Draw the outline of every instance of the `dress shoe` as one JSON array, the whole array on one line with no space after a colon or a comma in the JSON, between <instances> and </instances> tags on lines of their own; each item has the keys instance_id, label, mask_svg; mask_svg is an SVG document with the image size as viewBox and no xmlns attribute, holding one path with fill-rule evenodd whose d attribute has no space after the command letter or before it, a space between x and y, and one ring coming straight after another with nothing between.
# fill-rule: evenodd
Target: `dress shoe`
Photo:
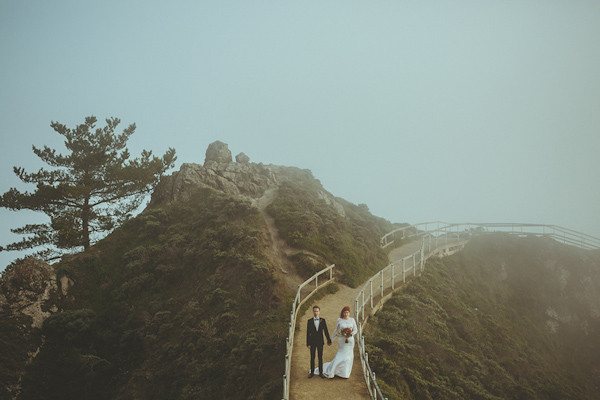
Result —
<instances>
[{"instance_id":1,"label":"dress shoe","mask_svg":"<svg viewBox=\"0 0 600 400\"><path fill-rule=\"evenodd\" d=\"M320 377L324 379L325 378L326 378L324 374L322 373L318 375L320 376Z\"/></svg>"},{"instance_id":2,"label":"dress shoe","mask_svg":"<svg viewBox=\"0 0 600 400\"><path fill-rule=\"evenodd\" d=\"M314 373L310 373L308 377L308 378L312 378L314 375Z\"/></svg>"}]
</instances>

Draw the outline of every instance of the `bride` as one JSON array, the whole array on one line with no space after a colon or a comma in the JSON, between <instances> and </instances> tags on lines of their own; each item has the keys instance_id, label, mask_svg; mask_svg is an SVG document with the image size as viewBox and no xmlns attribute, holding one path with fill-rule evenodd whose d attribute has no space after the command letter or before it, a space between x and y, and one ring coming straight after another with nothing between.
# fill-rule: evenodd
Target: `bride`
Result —
<instances>
[{"instance_id":1,"label":"bride","mask_svg":"<svg viewBox=\"0 0 600 400\"><path fill-rule=\"evenodd\" d=\"M342 378L349 378L351 373L354 357L354 336L358 330L355 319L350 317L350 308L346 306L342 309L340 317L337 321L336 327L331 337L332 341L338 335L338 349L337 353L332 361L327 363L323 364L323 374L328 378L334 378L334 376L338 376Z\"/></svg>"}]
</instances>

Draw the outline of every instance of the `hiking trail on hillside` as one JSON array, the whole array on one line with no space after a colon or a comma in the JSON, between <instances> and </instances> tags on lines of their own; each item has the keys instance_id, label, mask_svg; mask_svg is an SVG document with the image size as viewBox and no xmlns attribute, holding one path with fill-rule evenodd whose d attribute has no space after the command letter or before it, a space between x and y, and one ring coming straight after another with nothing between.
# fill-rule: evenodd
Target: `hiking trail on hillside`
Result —
<instances>
[{"instance_id":1,"label":"hiking trail on hillside","mask_svg":"<svg viewBox=\"0 0 600 400\"><path fill-rule=\"evenodd\" d=\"M335 325L343 307L347 306L351 307L351 316L354 316L355 300L366 282L361 283L357 288L352 288L346 285L335 282L340 290L333 294L329 294L317 301L308 300L309 307L304 315L298 316L297 329L295 333L292 357L290 388L290 400L312 400L317 399L338 400L370 399L363 373L357 344L354 349L354 361L351 375L349 379L336 377L332 379L323 379L315 376L309 380L308 376L310 365L310 353L306 346L306 324L308 319L312 318L312 305L319 305L322 317L328 322L328 329L330 334L335 330ZM390 262L395 261L415 252L421 247L420 241L414 241L391 251L388 256ZM331 346L325 345L323 351L323 362L329 362L334 358L337 351L337 344L335 340Z\"/></svg>"}]
</instances>

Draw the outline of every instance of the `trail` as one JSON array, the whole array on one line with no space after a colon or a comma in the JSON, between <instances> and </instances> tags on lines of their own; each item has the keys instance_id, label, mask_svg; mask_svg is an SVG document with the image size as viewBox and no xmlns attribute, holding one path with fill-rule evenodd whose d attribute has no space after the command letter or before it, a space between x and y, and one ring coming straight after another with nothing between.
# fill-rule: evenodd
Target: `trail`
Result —
<instances>
[{"instance_id":1,"label":"trail","mask_svg":"<svg viewBox=\"0 0 600 400\"><path fill-rule=\"evenodd\" d=\"M260 210L266 225L267 233L270 238L271 245L266 252L272 264L278 267L276 271L277 276L283 280L287 284L289 288L295 291L303 281L298 275L294 265L289 259L290 256L301 251L288 246L284 240L280 238L274 219L266 211L267 206L272 203L278 194L278 188L273 188L265 191L262 197L255 199L251 199L252 203Z\"/></svg>"},{"instance_id":2,"label":"trail","mask_svg":"<svg viewBox=\"0 0 600 400\"><path fill-rule=\"evenodd\" d=\"M308 374L310 367L310 353L306 346L306 321L312 317L312 306L316 304L320 306L321 312L321 317L325 318L331 333L343 307L347 306L351 307L351 315L354 315L354 302L365 283L360 284L357 288L351 288L345 285L337 283L340 289L337 293L328 295L316 302L309 301L309 307L304 315L298 316L299 322L294 338L294 344L292 356L290 391L290 400L312 400L316 399L341 400L370 399L364 378L357 346L355 346L352 374L349 379L336 378L332 379L322 379L316 376L308 380ZM404 257L420 249L421 245L419 241L415 241L393 250L387 255L391 262ZM337 351L337 344L335 340L332 346L324 346L323 358L324 362L332 361Z\"/></svg>"}]
</instances>

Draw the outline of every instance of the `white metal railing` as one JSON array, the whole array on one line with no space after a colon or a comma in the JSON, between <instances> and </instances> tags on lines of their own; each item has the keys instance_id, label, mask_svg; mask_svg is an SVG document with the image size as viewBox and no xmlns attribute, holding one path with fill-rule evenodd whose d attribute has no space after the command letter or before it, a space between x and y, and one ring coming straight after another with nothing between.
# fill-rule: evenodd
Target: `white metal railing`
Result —
<instances>
[{"instance_id":1,"label":"white metal railing","mask_svg":"<svg viewBox=\"0 0 600 400\"><path fill-rule=\"evenodd\" d=\"M317 290L332 282L333 280L333 269L336 265L334 264L318 272L299 286L292 307L289 326L288 336L286 340L285 373L283 376L283 400L289 400L289 395L290 381L291 363L295 330L297 314L298 310L306 300L312 296ZM309 293L305 293L303 300L302 295L303 289L307 288L314 280L315 287ZM319 286L319 277L329 271L329 279L323 279Z\"/></svg>"},{"instance_id":2,"label":"white metal railing","mask_svg":"<svg viewBox=\"0 0 600 400\"><path fill-rule=\"evenodd\" d=\"M397 229L383 236L380 241L383 249L393 243L398 235L401 239L421 237L421 248L415 252L393 262L369 279L359 293L355 300L355 317L358 326L357 341L364 376L371 399L376 400L386 400L383 395L376 381L376 377L368 361L368 354L365 350L365 342L362 333L370 315L374 314L391 296L395 290L395 282L402 275L402 283L406 282L407 271L415 279L417 268L422 272L426 260L430 257L438 254L443 255L450 254L462 248L472 236L493 232L504 232L521 236L548 236L560 242L586 249L600 249L600 239L586 234L558 226L552 225L512 223L468 223L452 224L438 221L411 225ZM371 308L365 316L365 308L368 304ZM373 302L379 296L378 303Z\"/></svg>"},{"instance_id":3,"label":"white metal railing","mask_svg":"<svg viewBox=\"0 0 600 400\"><path fill-rule=\"evenodd\" d=\"M600 239L593 236L559 226L553 225L522 223L449 223L438 221L434 221L407 226L394 230L383 236L380 240L382 249L392 244L399 235L401 239L430 234L435 236L452 234L460 236L493 232L502 232L519 235L549 236L558 241L567 244L576 246L585 249L596 249L600 248Z\"/></svg>"},{"instance_id":4,"label":"white metal railing","mask_svg":"<svg viewBox=\"0 0 600 400\"><path fill-rule=\"evenodd\" d=\"M370 315L377 311L385 301L396 289L396 281L405 283L408 276L417 277L417 270L422 271L426 257L435 253L432 250L425 254L426 241L424 237L418 250L390 264L384 268L378 273L368 280L359 293L354 303L355 317L358 327L357 339L359 353L364 377L371 399L383 400L385 399L377 383L375 374L372 370L368 360L368 354L365 350L365 342L363 334L363 330ZM375 298L379 298L378 304L374 303ZM365 309L369 307L369 313L365 314ZM389 293L386 297L386 291Z\"/></svg>"}]
</instances>

